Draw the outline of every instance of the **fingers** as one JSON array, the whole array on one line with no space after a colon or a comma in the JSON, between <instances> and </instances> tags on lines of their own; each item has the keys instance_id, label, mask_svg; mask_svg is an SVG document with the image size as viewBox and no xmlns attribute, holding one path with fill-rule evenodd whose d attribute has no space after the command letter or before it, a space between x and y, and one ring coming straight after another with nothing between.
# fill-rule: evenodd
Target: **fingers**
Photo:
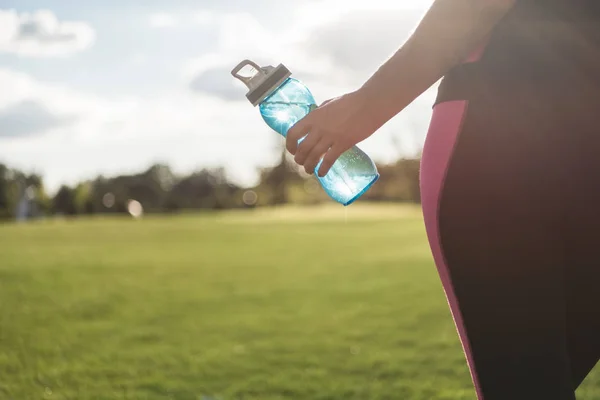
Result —
<instances>
[{"instance_id":1,"label":"fingers","mask_svg":"<svg viewBox=\"0 0 600 400\"><path fill-rule=\"evenodd\" d=\"M322 163L319 168L318 172L318 176L323 177L327 174L335 162L344 152L351 147L345 143L336 142L327 152L324 157Z\"/></svg>"},{"instance_id":2,"label":"fingers","mask_svg":"<svg viewBox=\"0 0 600 400\"><path fill-rule=\"evenodd\" d=\"M320 131L312 131L309 135L305 137L297 147L294 159L296 163L303 166L307 158L311 153L316 145L318 144L321 139Z\"/></svg>"},{"instance_id":3,"label":"fingers","mask_svg":"<svg viewBox=\"0 0 600 400\"><path fill-rule=\"evenodd\" d=\"M295 156L294 159L297 164L303 165L305 170L308 174L312 174L321 160L323 160L318 172L320 177L325 176L335 162L343 152L347 150L350 146L345 143L338 143L332 137L339 136L330 134L319 130L321 113L319 109L315 109L297 122L289 129L286 135L286 149ZM324 106L336 99L331 99L324 102L320 107Z\"/></svg>"},{"instance_id":4,"label":"fingers","mask_svg":"<svg viewBox=\"0 0 600 400\"><path fill-rule=\"evenodd\" d=\"M306 173L311 174L313 173L315 168L324 155L328 151L332 144L332 140L327 137L322 137L318 143L313 147L310 153L303 164L305 169Z\"/></svg>"},{"instance_id":5,"label":"fingers","mask_svg":"<svg viewBox=\"0 0 600 400\"><path fill-rule=\"evenodd\" d=\"M298 149L298 141L304 137L312 128L314 118L318 115L318 108L309 113L304 117L295 123L288 131L286 135L286 148L290 153L294 155ZM329 99L322 103L320 107L323 106L336 99Z\"/></svg>"},{"instance_id":6,"label":"fingers","mask_svg":"<svg viewBox=\"0 0 600 400\"><path fill-rule=\"evenodd\" d=\"M307 135L311 128L312 114L311 112L297 122L287 131L286 138L286 148L291 154L295 154L297 150L298 146L298 141L306 135Z\"/></svg>"}]
</instances>

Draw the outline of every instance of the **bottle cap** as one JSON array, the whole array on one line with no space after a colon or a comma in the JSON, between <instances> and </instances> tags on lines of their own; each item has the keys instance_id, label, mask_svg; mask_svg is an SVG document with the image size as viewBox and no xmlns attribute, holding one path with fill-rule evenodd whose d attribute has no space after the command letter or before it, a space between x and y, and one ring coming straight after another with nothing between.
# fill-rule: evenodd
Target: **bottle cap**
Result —
<instances>
[{"instance_id":1,"label":"bottle cap","mask_svg":"<svg viewBox=\"0 0 600 400\"><path fill-rule=\"evenodd\" d=\"M269 66L261 67L250 60L242 60L230 73L237 79L241 81L247 86L249 90L245 97L255 106L259 104L284 82L292 74L282 63L275 67ZM240 74L245 67L250 67L249 75L247 76Z\"/></svg>"}]
</instances>

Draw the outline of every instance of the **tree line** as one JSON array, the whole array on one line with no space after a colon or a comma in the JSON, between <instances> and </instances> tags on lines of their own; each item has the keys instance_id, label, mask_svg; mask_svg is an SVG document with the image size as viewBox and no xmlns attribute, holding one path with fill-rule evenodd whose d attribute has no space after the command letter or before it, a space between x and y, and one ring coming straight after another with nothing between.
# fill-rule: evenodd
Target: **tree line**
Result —
<instances>
[{"instance_id":1,"label":"tree line","mask_svg":"<svg viewBox=\"0 0 600 400\"><path fill-rule=\"evenodd\" d=\"M94 179L81 182L73 186L63 185L52 196L47 193L42 176L35 174L28 174L0 163L0 220L60 215L73 216L78 215L132 213L131 207L133 203L145 213L170 213L189 210L215 210L262 207L286 204L317 204L330 201L314 176L308 176L296 165L284 150L277 165L260 170L258 185L251 187L243 187L233 183L228 179L225 168L202 169L185 176L176 175L168 165L156 164L137 174L109 177L99 176ZM419 158L411 159L402 159L390 164L379 164L380 180L362 197L361 201L419 202Z\"/></svg>"}]
</instances>

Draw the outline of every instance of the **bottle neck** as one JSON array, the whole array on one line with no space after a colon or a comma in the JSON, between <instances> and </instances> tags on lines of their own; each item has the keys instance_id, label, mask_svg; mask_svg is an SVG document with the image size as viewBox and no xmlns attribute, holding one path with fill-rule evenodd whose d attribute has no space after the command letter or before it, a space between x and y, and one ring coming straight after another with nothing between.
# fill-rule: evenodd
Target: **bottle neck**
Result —
<instances>
[{"instance_id":1,"label":"bottle neck","mask_svg":"<svg viewBox=\"0 0 600 400\"><path fill-rule=\"evenodd\" d=\"M269 76L257 87L249 92L247 95L248 100L255 106L263 102L267 98L271 96L274 93L281 87L290 79L290 75L289 71L285 69L276 70Z\"/></svg>"}]
</instances>

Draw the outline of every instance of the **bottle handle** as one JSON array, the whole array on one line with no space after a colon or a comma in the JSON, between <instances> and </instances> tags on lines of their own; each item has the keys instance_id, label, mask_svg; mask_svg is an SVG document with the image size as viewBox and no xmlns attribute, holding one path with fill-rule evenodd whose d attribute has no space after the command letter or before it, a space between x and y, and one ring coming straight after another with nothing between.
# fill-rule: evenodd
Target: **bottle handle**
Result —
<instances>
[{"instance_id":1,"label":"bottle handle","mask_svg":"<svg viewBox=\"0 0 600 400\"><path fill-rule=\"evenodd\" d=\"M253 67L257 72L257 74L261 72L261 67L257 65L257 64L250 60L246 59L246 60L241 61L231 72L232 75L243 82L247 85L248 85L250 81L256 74L250 77L245 77L239 74L240 71L245 67L249 65Z\"/></svg>"}]
</instances>

